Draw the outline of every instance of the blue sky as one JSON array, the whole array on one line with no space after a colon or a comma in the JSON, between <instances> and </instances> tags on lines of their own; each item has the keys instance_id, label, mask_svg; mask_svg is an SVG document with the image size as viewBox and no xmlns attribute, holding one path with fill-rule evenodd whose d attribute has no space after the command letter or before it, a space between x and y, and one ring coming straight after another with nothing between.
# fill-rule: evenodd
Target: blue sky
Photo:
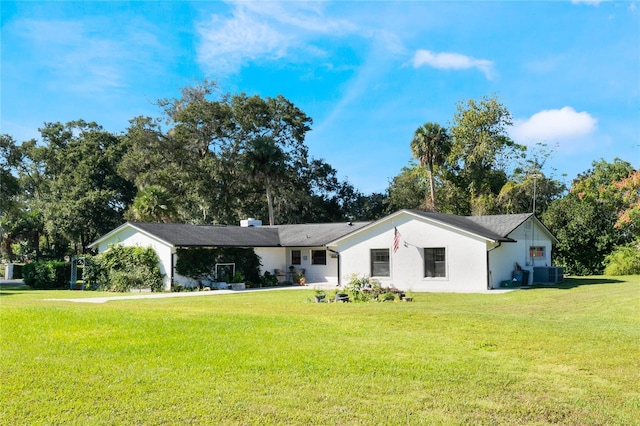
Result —
<instances>
[{"instance_id":1,"label":"blue sky","mask_svg":"<svg viewBox=\"0 0 640 426\"><path fill-rule=\"evenodd\" d=\"M508 132L516 142L531 145L541 141L557 148L545 172L568 182L591 167L592 160L621 158L640 169L640 4L633 2L566 1L506 2L239 2L89 2L1 2L1 130L20 142L37 136L43 122L95 121L116 134L125 130L129 119L140 115L159 116L156 99L179 96L179 89L207 78L216 80L222 91L275 96L282 93L315 121L306 139L312 156L324 159L363 193L384 192L389 182L411 160L410 141L417 126L430 121L449 127L459 101L497 95L513 115L514 125Z\"/></svg>"}]
</instances>

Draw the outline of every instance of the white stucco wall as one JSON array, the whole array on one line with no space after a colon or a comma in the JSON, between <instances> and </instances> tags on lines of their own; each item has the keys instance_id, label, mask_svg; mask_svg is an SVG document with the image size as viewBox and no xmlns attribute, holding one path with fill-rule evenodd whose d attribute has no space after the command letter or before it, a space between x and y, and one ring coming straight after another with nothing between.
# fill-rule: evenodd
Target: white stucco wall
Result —
<instances>
[{"instance_id":1,"label":"white stucco wall","mask_svg":"<svg viewBox=\"0 0 640 426\"><path fill-rule=\"evenodd\" d=\"M260 270L260 274L263 275L266 271L273 275L275 269L285 270L286 260L286 249L282 248L255 248L254 250L256 254L260 257L262 264Z\"/></svg>"},{"instance_id":2,"label":"white stucco wall","mask_svg":"<svg viewBox=\"0 0 640 426\"><path fill-rule=\"evenodd\" d=\"M350 274L361 276L370 276L370 249L389 249L390 257L390 277L375 277L385 286L394 286L402 290L456 292L474 292L487 290L487 272L486 239L469 235L454 229L409 215L405 213L380 222L352 236L340 241L337 248L340 253L342 263L341 268L343 284L348 282ZM430 278L424 277L424 248L437 248L443 246L446 250L446 277ZM393 253L394 225L400 233L400 246L397 252Z\"/></svg>"},{"instance_id":3,"label":"white stucco wall","mask_svg":"<svg viewBox=\"0 0 640 426\"><path fill-rule=\"evenodd\" d=\"M502 243L501 246L490 252L490 264L492 288L499 288L502 281L508 280L512 280L512 273L516 267L516 263L523 269L529 271L529 280L526 284L531 284L533 279L533 268L539 266L551 266L552 246L552 241L544 229L533 219L529 219L510 234L508 236L518 242L512 243ZM544 247L544 257L531 258L529 255L529 249L533 246L539 246Z\"/></svg>"},{"instance_id":4,"label":"white stucco wall","mask_svg":"<svg viewBox=\"0 0 640 426\"><path fill-rule=\"evenodd\" d=\"M255 251L261 259L262 264L261 273L267 271L273 274L275 269L280 269L286 274L284 279L290 280L289 271L289 267L292 266L291 255L292 250L299 250L301 253L301 265L293 265L297 273L300 269L304 269L307 283L337 282L337 258L331 256L333 254L324 247L288 247L286 248L256 248ZM326 265L312 265L312 250L317 250L326 251Z\"/></svg>"},{"instance_id":5,"label":"white stucco wall","mask_svg":"<svg viewBox=\"0 0 640 426\"><path fill-rule=\"evenodd\" d=\"M110 245L120 244L126 246L153 247L159 258L160 273L165 274L164 281L164 290L168 292L171 288L172 255L172 247L135 229L130 226L126 226L99 243L97 248L99 253L106 251Z\"/></svg>"}]
</instances>

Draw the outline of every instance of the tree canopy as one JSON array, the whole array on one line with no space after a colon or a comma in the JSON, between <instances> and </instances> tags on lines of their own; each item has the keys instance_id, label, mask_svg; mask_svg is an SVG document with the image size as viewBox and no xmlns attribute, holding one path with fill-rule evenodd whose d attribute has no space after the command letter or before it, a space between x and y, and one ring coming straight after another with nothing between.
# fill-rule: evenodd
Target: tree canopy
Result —
<instances>
[{"instance_id":1,"label":"tree canopy","mask_svg":"<svg viewBox=\"0 0 640 426\"><path fill-rule=\"evenodd\" d=\"M374 220L402 208L424 208L461 215L535 212L560 240L555 252L557 263L564 264L569 272L579 274L600 273L609 263L635 265L637 260L628 258L640 240L640 172L623 160L593 162L593 168L576 177L568 192L565 184L543 170L551 152L544 146L526 148L511 141L506 130L513 120L507 108L496 96L460 101L449 128L428 120L406 139L413 160L390 180L386 193L363 194L346 180L339 179L337 171L324 160L312 157L304 140L313 123L311 118L284 96L264 97L256 95L222 93L215 83L206 81L183 89L179 97L158 100L158 117L135 116L121 134L108 133L97 123L80 120L64 123L44 123L39 138L17 143L11 135L0 136L0 197L3 258L13 259L55 258L86 251L89 243L126 220L210 224L235 224L247 217L268 218L269 224Z\"/></svg>"}]
</instances>

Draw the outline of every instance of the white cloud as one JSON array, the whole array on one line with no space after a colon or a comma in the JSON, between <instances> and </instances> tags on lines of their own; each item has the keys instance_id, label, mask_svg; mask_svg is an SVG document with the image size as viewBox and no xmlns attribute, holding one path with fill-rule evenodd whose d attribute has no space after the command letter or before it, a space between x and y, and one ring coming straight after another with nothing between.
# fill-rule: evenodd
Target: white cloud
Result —
<instances>
[{"instance_id":1,"label":"white cloud","mask_svg":"<svg viewBox=\"0 0 640 426\"><path fill-rule=\"evenodd\" d=\"M544 110L536 113L526 119L514 120L514 124L510 131L510 135L516 142L524 144L529 144L541 142L558 141L568 141L591 134L597 129L597 120L586 111L580 112L576 112L572 107L566 106L560 109Z\"/></svg>"},{"instance_id":2,"label":"white cloud","mask_svg":"<svg viewBox=\"0 0 640 426\"><path fill-rule=\"evenodd\" d=\"M325 18L320 3L307 3L289 2L285 4L268 2L240 2L232 4L232 16L228 18L213 14L210 19L199 23L197 27L201 40L197 50L199 62L207 69L226 74L235 72L248 62L259 60L274 61L289 55L293 49L304 53L298 56L321 56L326 53L317 47L306 43L320 35L336 36L356 32L355 26L346 21Z\"/></svg>"},{"instance_id":3,"label":"white cloud","mask_svg":"<svg viewBox=\"0 0 640 426\"><path fill-rule=\"evenodd\" d=\"M610 1L608 0L571 0L571 3L574 4L586 4L588 5L597 6L601 3L605 1Z\"/></svg>"},{"instance_id":4,"label":"white cloud","mask_svg":"<svg viewBox=\"0 0 640 426\"><path fill-rule=\"evenodd\" d=\"M135 26L129 27L114 35L107 32L99 32L94 29L103 27L106 23L98 19L56 21L34 20L29 19L14 22L12 29L23 41L33 46L32 54L48 60L44 62L39 62L39 66L47 70L54 76L52 86L57 90L68 90L88 94L100 93L125 87L128 73L133 66L149 67L149 53L160 47L154 35Z\"/></svg>"},{"instance_id":5,"label":"white cloud","mask_svg":"<svg viewBox=\"0 0 640 426\"><path fill-rule=\"evenodd\" d=\"M437 53L426 50L417 50L413 58L413 65L415 69L425 65L440 69L452 69L456 70L469 69L477 69L484 73L487 79L492 79L494 75L494 62L486 59L478 59L457 53L449 52Z\"/></svg>"}]
</instances>

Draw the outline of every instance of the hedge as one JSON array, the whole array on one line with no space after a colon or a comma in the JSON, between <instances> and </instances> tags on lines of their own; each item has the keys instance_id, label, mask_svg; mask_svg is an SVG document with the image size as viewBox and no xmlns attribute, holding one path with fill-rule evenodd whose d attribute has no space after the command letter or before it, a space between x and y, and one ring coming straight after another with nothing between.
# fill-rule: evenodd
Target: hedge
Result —
<instances>
[{"instance_id":1,"label":"hedge","mask_svg":"<svg viewBox=\"0 0 640 426\"><path fill-rule=\"evenodd\" d=\"M58 261L39 261L24 265L22 270L23 280L25 284L35 289L61 289L69 287L71 271L71 267L70 263Z\"/></svg>"}]
</instances>

